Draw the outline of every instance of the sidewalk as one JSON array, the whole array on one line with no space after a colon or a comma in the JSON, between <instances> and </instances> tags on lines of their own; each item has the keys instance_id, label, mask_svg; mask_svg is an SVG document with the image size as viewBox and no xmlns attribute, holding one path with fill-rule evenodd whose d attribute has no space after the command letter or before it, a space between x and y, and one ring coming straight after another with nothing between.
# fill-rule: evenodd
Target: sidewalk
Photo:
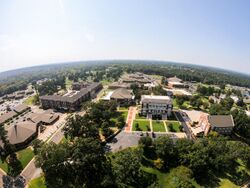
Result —
<instances>
[{"instance_id":1,"label":"sidewalk","mask_svg":"<svg viewBox=\"0 0 250 188\"><path fill-rule=\"evenodd\" d=\"M132 130L133 120L135 119L136 113L136 107L129 107L128 115L125 129L125 132L131 132Z\"/></svg>"}]
</instances>

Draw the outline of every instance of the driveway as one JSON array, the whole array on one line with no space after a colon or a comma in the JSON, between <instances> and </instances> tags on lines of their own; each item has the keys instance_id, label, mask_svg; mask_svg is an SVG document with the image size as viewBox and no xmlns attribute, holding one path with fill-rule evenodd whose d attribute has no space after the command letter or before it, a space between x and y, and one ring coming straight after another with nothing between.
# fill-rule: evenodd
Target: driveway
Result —
<instances>
[{"instance_id":1,"label":"driveway","mask_svg":"<svg viewBox=\"0 0 250 188\"><path fill-rule=\"evenodd\" d=\"M187 138L192 139L192 134L188 127L188 126L185 121L180 112L178 111L174 111L175 114L179 122L181 122L182 125L187 136Z\"/></svg>"}]
</instances>

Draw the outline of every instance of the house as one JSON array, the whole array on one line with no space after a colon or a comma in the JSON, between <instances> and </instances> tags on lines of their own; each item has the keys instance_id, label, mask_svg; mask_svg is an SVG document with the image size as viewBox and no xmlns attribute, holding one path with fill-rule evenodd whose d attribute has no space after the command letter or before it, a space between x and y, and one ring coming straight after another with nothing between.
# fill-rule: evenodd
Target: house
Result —
<instances>
[{"instance_id":1,"label":"house","mask_svg":"<svg viewBox=\"0 0 250 188\"><path fill-rule=\"evenodd\" d=\"M74 88L77 89L82 88L79 90L75 90L70 92L63 96L59 95L50 95L42 96L41 95L40 100L42 107L42 108L46 109L53 108L51 109L66 110L75 111L76 110L81 106L82 102L95 97L98 91L102 88L102 84L100 83L89 83L83 82L85 83L79 84L80 83L75 84Z\"/></svg>"},{"instance_id":2,"label":"house","mask_svg":"<svg viewBox=\"0 0 250 188\"><path fill-rule=\"evenodd\" d=\"M26 146L37 136L38 132L38 126L36 123L30 122L23 122L10 126L7 130L8 139L10 143L10 144L14 145L18 149L20 149Z\"/></svg>"},{"instance_id":3,"label":"house","mask_svg":"<svg viewBox=\"0 0 250 188\"><path fill-rule=\"evenodd\" d=\"M31 109L30 107L24 104L19 104L21 105L17 105L13 110L17 113L20 114L27 111Z\"/></svg>"},{"instance_id":4,"label":"house","mask_svg":"<svg viewBox=\"0 0 250 188\"><path fill-rule=\"evenodd\" d=\"M11 111L9 112L8 112L0 116L0 124L3 124L9 121L18 115L16 112L12 111Z\"/></svg>"},{"instance_id":5,"label":"house","mask_svg":"<svg viewBox=\"0 0 250 188\"><path fill-rule=\"evenodd\" d=\"M148 116L146 117L149 118L155 117L163 119L167 119L167 117L171 115L172 109L173 107L171 98L167 96L160 96L146 95L142 95L141 98L141 105L140 114L144 116Z\"/></svg>"},{"instance_id":6,"label":"house","mask_svg":"<svg viewBox=\"0 0 250 188\"><path fill-rule=\"evenodd\" d=\"M230 135L233 129L234 125L234 121L232 115L211 115L208 120L212 131L215 131L219 133L220 134L226 135Z\"/></svg>"},{"instance_id":7,"label":"house","mask_svg":"<svg viewBox=\"0 0 250 188\"><path fill-rule=\"evenodd\" d=\"M133 94L132 90L129 90L124 88L121 88L114 90L110 97L110 100L115 100L120 106L124 105L128 105L132 103L134 101L134 97L135 97Z\"/></svg>"}]
</instances>

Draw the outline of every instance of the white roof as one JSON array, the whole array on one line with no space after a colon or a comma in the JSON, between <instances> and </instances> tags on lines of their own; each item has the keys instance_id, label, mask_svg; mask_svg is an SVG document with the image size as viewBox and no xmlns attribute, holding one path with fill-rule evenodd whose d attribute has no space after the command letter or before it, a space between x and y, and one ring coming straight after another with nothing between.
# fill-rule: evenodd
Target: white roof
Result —
<instances>
[{"instance_id":1,"label":"white roof","mask_svg":"<svg viewBox=\"0 0 250 188\"><path fill-rule=\"evenodd\" d=\"M170 100L170 97L169 96L165 96L153 95L142 95L142 98L149 99L157 99L166 100Z\"/></svg>"},{"instance_id":2,"label":"white roof","mask_svg":"<svg viewBox=\"0 0 250 188\"><path fill-rule=\"evenodd\" d=\"M172 101L170 97L166 96L150 95L142 95L141 98L141 102L156 103L168 103Z\"/></svg>"}]
</instances>

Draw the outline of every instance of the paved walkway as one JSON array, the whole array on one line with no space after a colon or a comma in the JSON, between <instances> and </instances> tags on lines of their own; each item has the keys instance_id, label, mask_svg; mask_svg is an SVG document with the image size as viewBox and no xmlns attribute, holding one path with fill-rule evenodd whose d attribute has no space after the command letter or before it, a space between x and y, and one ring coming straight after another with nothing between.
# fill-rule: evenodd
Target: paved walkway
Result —
<instances>
[{"instance_id":1,"label":"paved walkway","mask_svg":"<svg viewBox=\"0 0 250 188\"><path fill-rule=\"evenodd\" d=\"M166 123L166 121L163 121L163 122L165 129L166 133L169 133Z\"/></svg>"},{"instance_id":2,"label":"paved walkway","mask_svg":"<svg viewBox=\"0 0 250 188\"><path fill-rule=\"evenodd\" d=\"M128 115L126 123L125 132L131 132L132 130L133 120L135 119L136 115L136 107L129 107Z\"/></svg>"}]
</instances>

